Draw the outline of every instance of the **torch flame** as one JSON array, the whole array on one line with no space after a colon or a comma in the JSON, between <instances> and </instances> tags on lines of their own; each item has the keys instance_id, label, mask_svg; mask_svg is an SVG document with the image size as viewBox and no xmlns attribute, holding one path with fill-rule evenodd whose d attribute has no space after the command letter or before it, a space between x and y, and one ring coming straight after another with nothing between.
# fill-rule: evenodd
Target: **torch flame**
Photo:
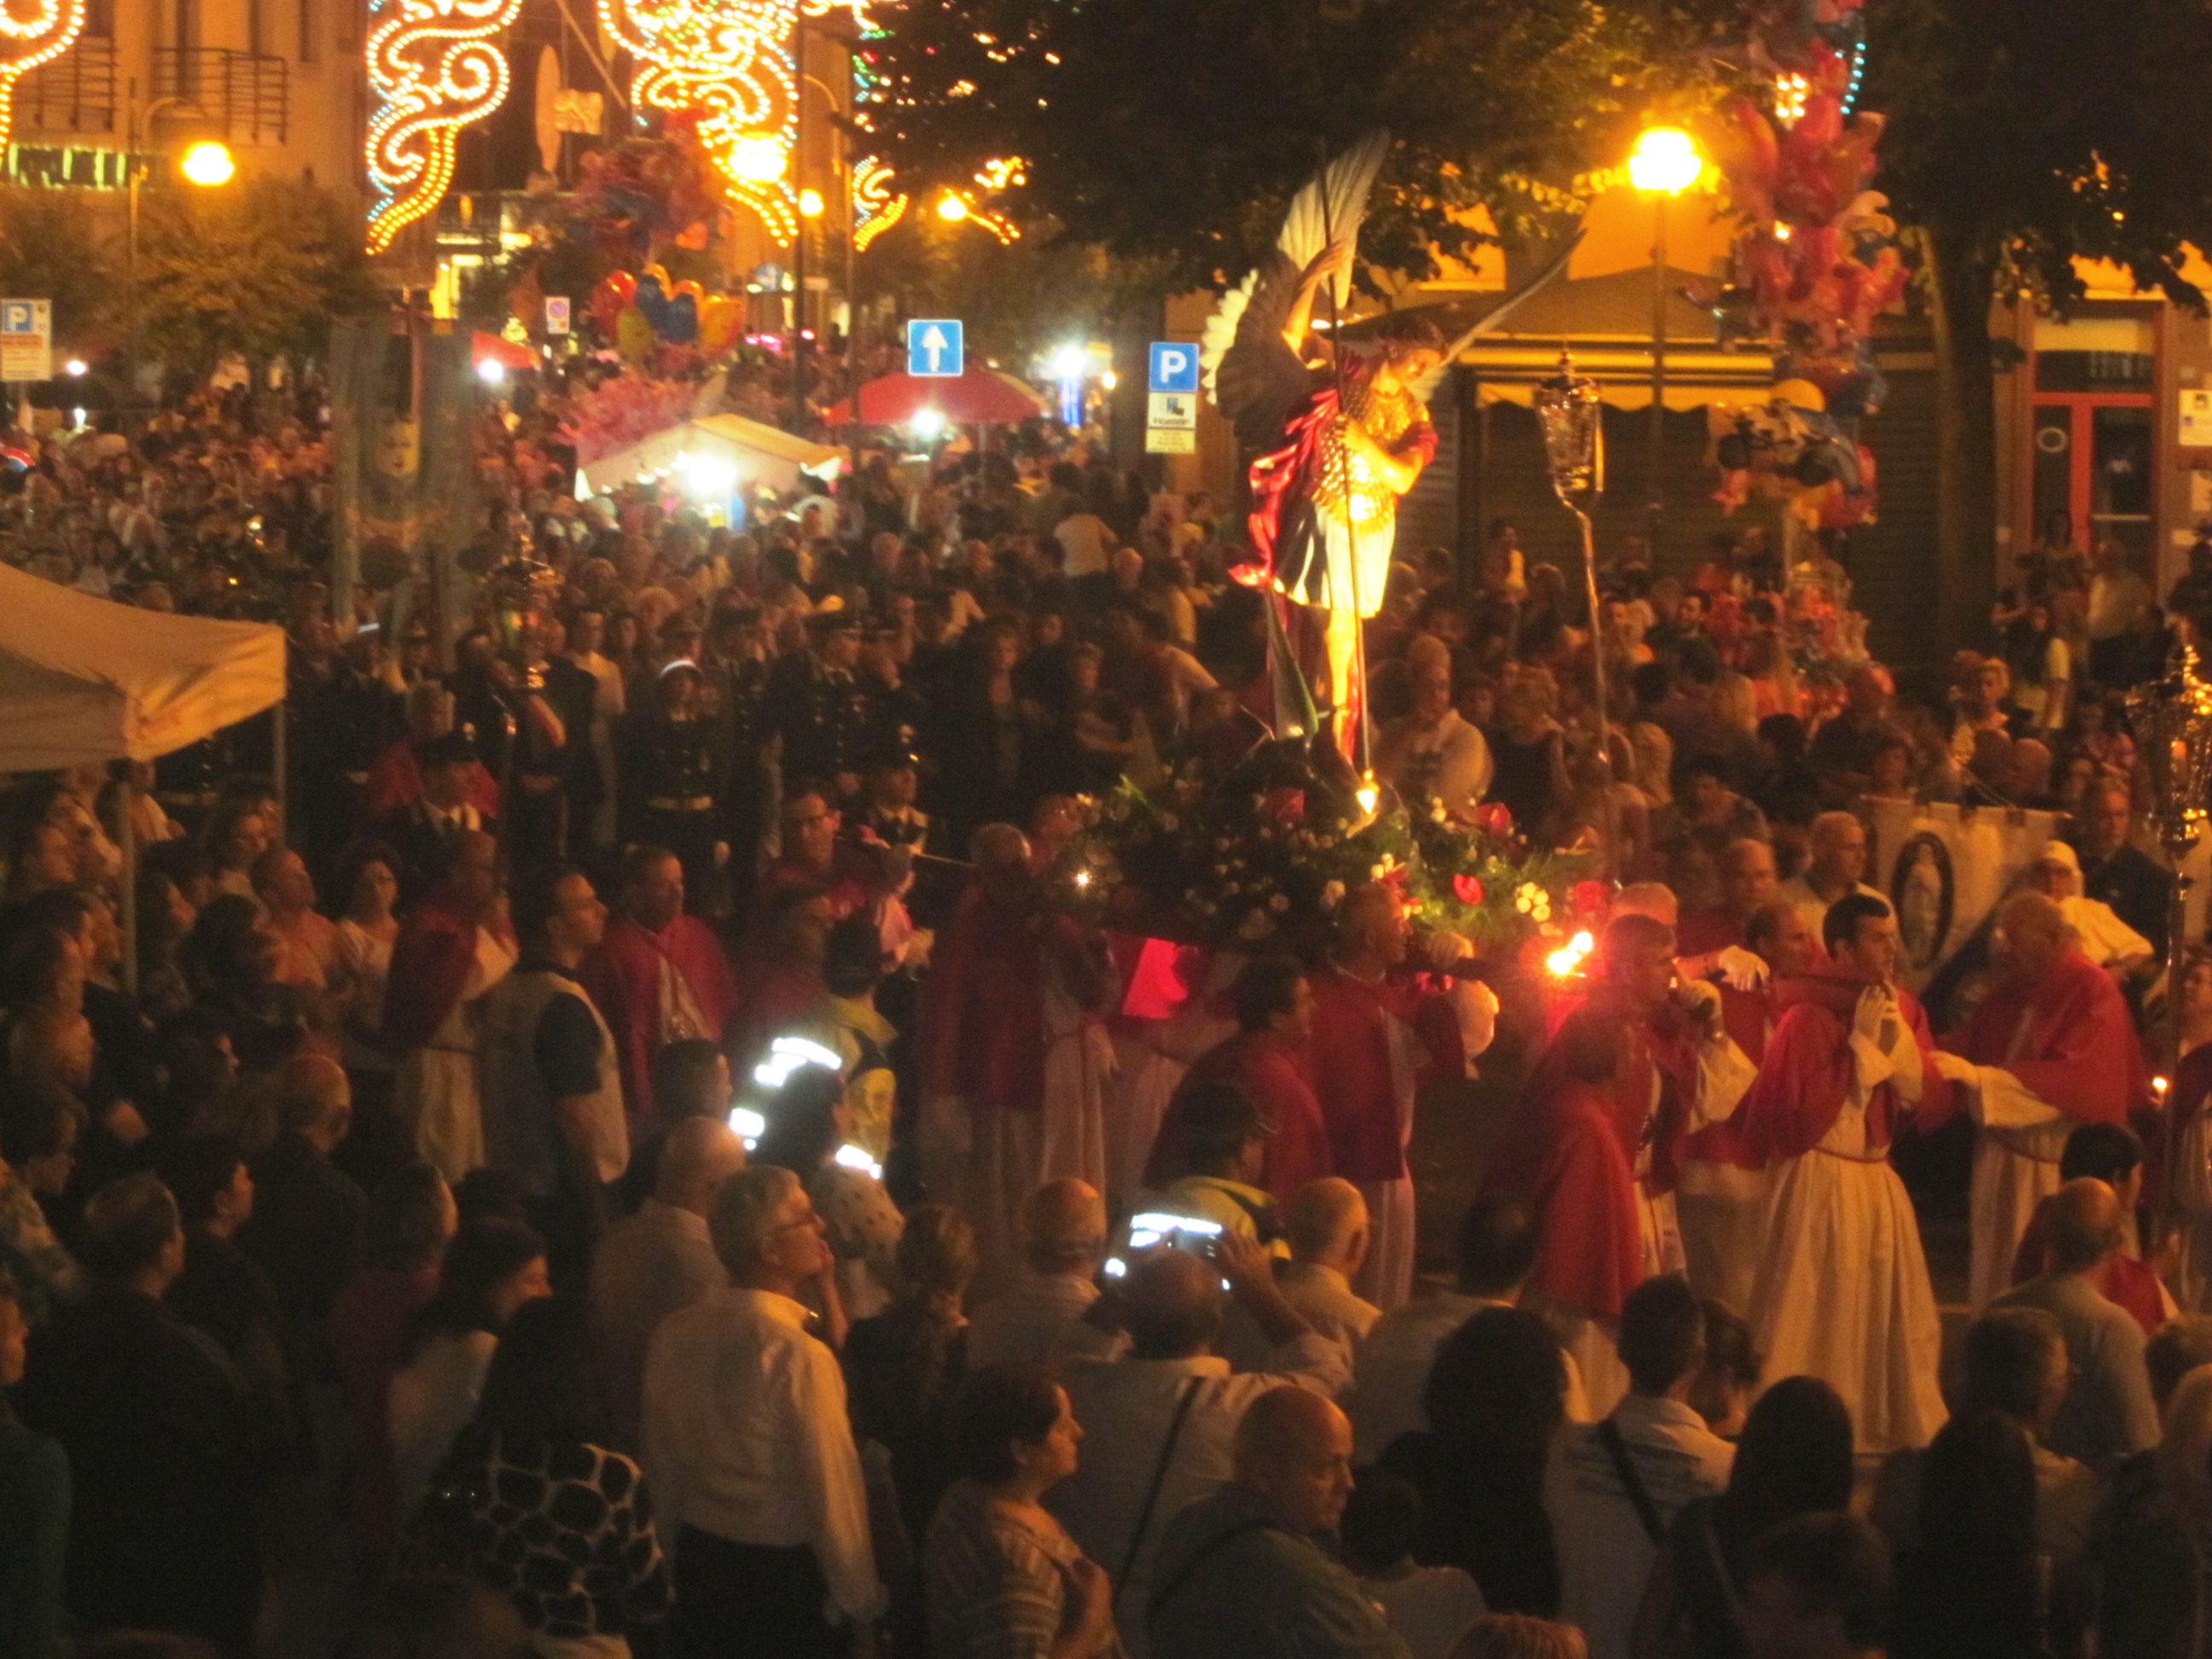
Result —
<instances>
[{"instance_id":1,"label":"torch flame","mask_svg":"<svg viewBox=\"0 0 2212 1659\"><path fill-rule=\"evenodd\" d=\"M1565 978L1572 975L1594 948L1594 937L1589 931L1582 931L1576 933L1566 945L1549 953L1546 958L1547 969L1553 977Z\"/></svg>"}]
</instances>

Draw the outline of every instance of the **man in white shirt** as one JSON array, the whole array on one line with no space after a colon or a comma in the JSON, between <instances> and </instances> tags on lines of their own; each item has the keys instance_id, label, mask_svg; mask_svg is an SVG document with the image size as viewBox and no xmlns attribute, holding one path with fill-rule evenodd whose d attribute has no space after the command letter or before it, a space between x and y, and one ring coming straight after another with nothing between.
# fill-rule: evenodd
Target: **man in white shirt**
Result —
<instances>
[{"instance_id":1,"label":"man in white shirt","mask_svg":"<svg viewBox=\"0 0 2212 1659\"><path fill-rule=\"evenodd\" d=\"M1047 1496L1047 1504L1090 1558L1105 1568L1117 1589L1117 1620L1133 1659L1145 1659L1144 1624L1152 1597L1152 1568L1169 1523L1185 1506L1212 1493L1231 1479L1236 1426L1252 1401L1288 1382L1333 1397L1349 1382L1345 1351L1313 1331L1278 1289L1262 1247L1227 1231L1217 1238L1212 1260L1178 1249L1162 1249L1133 1261L1125 1281L1129 1352L1124 1358L1080 1364L1066 1379L1071 1407L1086 1433L1081 1468ZM1212 1350L1221 1323L1223 1278L1276 1347L1268 1372L1235 1373Z\"/></svg>"},{"instance_id":2,"label":"man in white shirt","mask_svg":"<svg viewBox=\"0 0 2212 1659\"><path fill-rule=\"evenodd\" d=\"M1409 804L1433 799L1455 816L1469 817L1489 788L1494 775L1494 760L1484 734L1459 714L1452 702L1452 676L1448 655L1440 650L1410 663L1411 712L1387 724L1381 735L1376 760L1377 774Z\"/></svg>"},{"instance_id":3,"label":"man in white shirt","mask_svg":"<svg viewBox=\"0 0 2212 1659\"><path fill-rule=\"evenodd\" d=\"M1007 1362L1047 1362L1070 1346L1087 1349L1096 1346L1085 1338L1111 1340L1083 1320L1098 1295L1094 1281L1106 1250L1107 1219L1103 1197L1087 1183L1070 1176L1040 1185L1025 1202L1022 1217L1023 1255L1021 1270L1013 1288L975 1308L968 1328L968 1362L970 1368Z\"/></svg>"},{"instance_id":4,"label":"man in white shirt","mask_svg":"<svg viewBox=\"0 0 2212 1659\"><path fill-rule=\"evenodd\" d=\"M708 1220L711 1240L731 1283L663 1321L649 1345L643 1392L643 1461L661 1536L672 1553L678 1607L670 1625L671 1650L681 1659L830 1659L872 1649L871 1629L886 1606L874 1563L863 1473L848 1425L846 1390L836 1356L805 1329L810 1314L797 1295L834 1271L821 1219L795 1176L761 1165L729 1178L716 1194Z\"/></svg>"},{"instance_id":5,"label":"man in white shirt","mask_svg":"<svg viewBox=\"0 0 2212 1659\"><path fill-rule=\"evenodd\" d=\"M1539 1237L1529 1206L1516 1195L1494 1191L1477 1198L1462 1221L1459 1236L1456 1287L1422 1296L1380 1316L1357 1349L1355 1388L1348 1404L1354 1425L1357 1461L1363 1465L1376 1462L1397 1437L1431 1428L1422 1400L1437 1351L1467 1320L1485 1308L1515 1306L1534 1262ZM1589 1416L1579 1368L1563 1349L1568 1379L1566 1419L1577 1423Z\"/></svg>"},{"instance_id":6,"label":"man in white shirt","mask_svg":"<svg viewBox=\"0 0 2212 1659\"><path fill-rule=\"evenodd\" d=\"M744 1143L725 1121L712 1118L687 1118L672 1127L663 1144L653 1194L636 1213L611 1226L594 1251L589 1285L589 1312L617 1449L635 1453L639 1443L641 1395L647 1348L659 1322L727 1284L727 1276L709 1238L707 1217L714 1195L726 1179L745 1167Z\"/></svg>"},{"instance_id":7,"label":"man in white shirt","mask_svg":"<svg viewBox=\"0 0 2212 1659\"><path fill-rule=\"evenodd\" d=\"M1774 897L1792 906L1802 916L1809 931L1818 939L1829 905L1853 891L1880 898L1885 896L1863 882L1869 859L1866 830L1858 818L1850 812L1838 811L1819 814L1809 825L1809 860L1805 869L1778 887Z\"/></svg>"},{"instance_id":8,"label":"man in white shirt","mask_svg":"<svg viewBox=\"0 0 2212 1659\"><path fill-rule=\"evenodd\" d=\"M1569 1425L1553 1449L1544 1483L1544 1505L1551 1522L1561 1590L1559 1617L1581 1627L1588 1640L1589 1659L1627 1659L1632 1626L1654 1559L1677 1512L1689 1502L1726 1489L1735 1449L1713 1434L1686 1400L1703 1366L1705 1350L1703 1310L1685 1279L1672 1275L1647 1280L1628 1297L1621 1316L1619 1349L1632 1387L1609 1418L1595 1425Z\"/></svg>"},{"instance_id":9,"label":"man in white shirt","mask_svg":"<svg viewBox=\"0 0 2212 1659\"><path fill-rule=\"evenodd\" d=\"M1282 1206L1281 1218L1291 1259L1277 1268L1276 1281L1285 1297L1316 1332L1340 1346L1349 1357L1381 1316L1381 1310L1353 1292L1350 1282L1366 1256L1370 1233L1367 1206L1357 1187L1338 1177L1326 1177L1302 1185ZM1240 1309L1231 1312L1224 1352L1238 1370L1264 1370L1271 1346L1255 1322Z\"/></svg>"}]
</instances>

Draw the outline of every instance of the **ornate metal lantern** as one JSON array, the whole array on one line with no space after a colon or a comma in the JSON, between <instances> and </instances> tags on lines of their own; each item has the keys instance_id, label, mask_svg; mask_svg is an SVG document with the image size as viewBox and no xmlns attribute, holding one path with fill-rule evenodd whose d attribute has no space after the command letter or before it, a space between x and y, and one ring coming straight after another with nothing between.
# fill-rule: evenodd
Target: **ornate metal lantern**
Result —
<instances>
[{"instance_id":1,"label":"ornate metal lantern","mask_svg":"<svg viewBox=\"0 0 2212 1659\"><path fill-rule=\"evenodd\" d=\"M2127 705L2151 785L2151 817L2163 845L2177 861L2196 845L2208 825L2208 798L2212 798L2212 683L2199 676L2196 648L2185 644L2176 650L2165 678L2136 687L2128 694Z\"/></svg>"},{"instance_id":2,"label":"ornate metal lantern","mask_svg":"<svg viewBox=\"0 0 2212 1659\"><path fill-rule=\"evenodd\" d=\"M532 645L530 635L533 617L555 611L564 584L559 573L550 565L520 553L495 566L483 579L483 592L489 603L501 655L515 672L518 683L530 691L542 689L544 665Z\"/></svg>"},{"instance_id":3,"label":"ornate metal lantern","mask_svg":"<svg viewBox=\"0 0 2212 1659\"><path fill-rule=\"evenodd\" d=\"M1595 380L1576 374L1570 353L1563 349L1557 374L1536 385L1532 401L1541 428L1551 483L1561 502L1579 514L1585 513L1605 486L1601 392Z\"/></svg>"}]
</instances>

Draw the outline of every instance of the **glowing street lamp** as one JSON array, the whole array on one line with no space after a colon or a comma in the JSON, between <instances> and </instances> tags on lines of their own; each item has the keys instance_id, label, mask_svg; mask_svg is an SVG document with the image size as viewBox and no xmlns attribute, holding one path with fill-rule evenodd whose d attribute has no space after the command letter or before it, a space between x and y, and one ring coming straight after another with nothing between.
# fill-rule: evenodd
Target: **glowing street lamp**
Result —
<instances>
[{"instance_id":1,"label":"glowing street lamp","mask_svg":"<svg viewBox=\"0 0 2212 1659\"><path fill-rule=\"evenodd\" d=\"M802 216L809 219L820 217L825 210L824 198L818 190L808 186L799 193L799 209Z\"/></svg>"},{"instance_id":2,"label":"glowing street lamp","mask_svg":"<svg viewBox=\"0 0 2212 1659\"><path fill-rule=\"evenodd\" d=\"M787 168L786 147L777 137L753 135L738 138L730 147L727 160L728 170L738 179L763 184L781 179Z\"/></svg>"},{"instance_id":3,"label":"glowing street lamp","mask_svg":"<svg viewBox=\"0 0 2212 1659\"><path fill-rule=\"evenodd\" d=\"M1648 541L1656 557L1664 507L1663 476L1667 324L1667 210L1669 199L1694 185L1704 169L1704 161L1691 135L1680 128L1660 126L1645 129L1638 137L1626 162L1632 185L1653 197L1655 206L1655 235L1652 253L1653 287L1648 512Z\"/></svg>"},{"instance_id":4,"label":"glowing street lamp","mask_svg":"<svg viewBox=\"0 0 2212 1659\"><path fill-rule=\"evenodd\" d=\"M216 187L228 182L236 173L236 163L228 145L218 141L204 140L191 143L179 161L179 172L189 183L203 187Z\"/></svg>"}]
</instances>

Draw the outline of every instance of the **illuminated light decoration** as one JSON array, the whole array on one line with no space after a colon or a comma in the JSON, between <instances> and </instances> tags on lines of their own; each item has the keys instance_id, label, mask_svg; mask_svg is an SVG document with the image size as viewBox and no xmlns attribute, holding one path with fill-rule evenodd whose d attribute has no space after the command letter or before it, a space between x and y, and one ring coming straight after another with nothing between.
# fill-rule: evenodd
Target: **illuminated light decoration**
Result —
<instances>
[{"instance_id":1,"label":"illuminated light decoration","mask_svg":"<svg viewBox=\"0 0 2212 1659\"><path fill-rule=\"evenodd\" d=\"M1851 51L1852 63L1845 90L1841 101L1841 112L1848 117L1854 112L1863 83L1867 58L1866 43L1863 38L1854 42Z\"/></svg>"},{"instance_id":2,"label":"illuminated light decoration","mask_svg":"<svg viewBox=\"0 0 2212 1659\"><path fill-rule=\"evenodd\" d=\"M894 190L892 170L876 156L863 159L854 167L851 179L852 203L854 222L853 241L856 252L865 252L876 239L899 222L909 206L909 196Z\"/></svg>"},{"instance_id":3,"label":"illuminated light decoration","mask_svg":"<svg viewBox=\"0 0 2212 1659\"><path fill-rule=\"evenodd\" d=\"M69 51L81 35L87 19L88 0L37 0L28 18L19 20L9 5L0 2L0 153L4 153L12 121L12 96L19 79Z\"/></svg>"},{"instance_id":4,"label":"illuminated light decoration","mask_svg":"<svg viewBox=\"0 0 2212 1659\"><path fill-rule=\"evenodd\" d=\"M1774 84L1773 109L1775 119L1785 126L1793 125L1805 115L1811 88L1808 77L1801 73L1787 72L1778 76Z\"/></svg>"},{"instance_id":5,"label":"illuminated light decoration","mask_svg":"<svg viewBox=\"0 0 2212 1659\"><path fill-rule=\"evenodd\" d=\"M434 210L453 179L458 131L494 112L505 99L510 79L506 54L493 40L514 22L522 0L385 0L367 45L368 73L379 103L364 144L368 179L377 199L369 216L367 247L372 255L384 252L404 227Z\"/></svg>"},{"instance_id":6,"label":"illuminated light decoration","mask_svg":"<svg viewBox=\"0 0 2212 1659\"><path fill-rule=\"evenodd\" d=\"M727 1119L729 1127L738 1134L749 1152L755 1148L758 1141L765 1133L767 1127L765 1116L753 1109L739 1107L732 1110Z\"/></svg>"},{"instance_id":7,"label":"illuminated light decoration","mask_svg":"<svg viewBox=\"0 0 2212 1659\"><path fill-rule=\"evenodd\" d=\"M940 199L937 210L939 216L951 223L965 220L969 216L969 208L964 198L957 192L949 191Z\"/></svg>"},{"instance_id":8,"label":"illuminated light decoration","mask_svg":"<svg viewBox=\"0 0 2212 1659\"><path fill-rule=\"evenodd\" d=\"M798 106L795 67L789 45L801 9L797 0L599 0L599 15L606 33L639 60L632 95L636 106L672 113L697 111L699 139L727 182L731 198L757 214L777 240L789 241L799 234L797 195L787 179Z\"/></svg>"}]
</instances>

